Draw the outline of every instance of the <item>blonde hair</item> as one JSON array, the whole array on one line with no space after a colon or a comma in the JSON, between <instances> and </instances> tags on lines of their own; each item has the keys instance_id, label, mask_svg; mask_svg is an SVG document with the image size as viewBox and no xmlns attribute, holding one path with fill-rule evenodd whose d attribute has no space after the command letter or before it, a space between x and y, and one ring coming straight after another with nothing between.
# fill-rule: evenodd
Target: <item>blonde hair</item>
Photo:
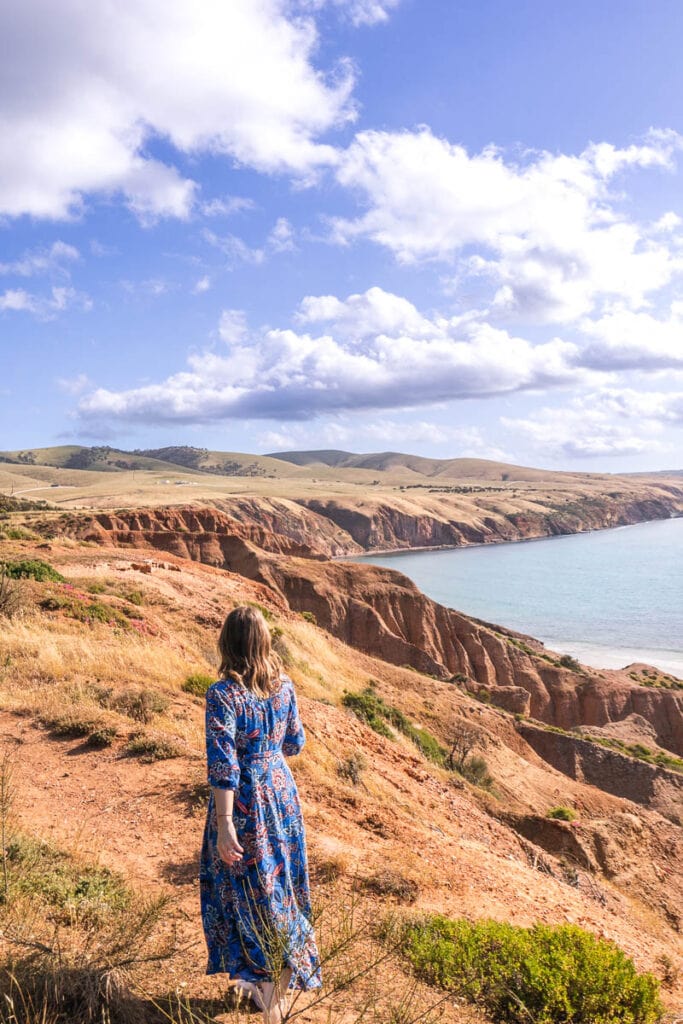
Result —
<instances>
[{"instance_id":1,"label":"blonde hair","mask_svg":"<svg viewBox=\"0 0 683 1024\"><path fill-rule=\"evenodd\" d=\"M256 608L246 605L236 607L226 618L219 637L218 646L221 661L220 668L221 678L232 677L260 697L269 697L279 688L282 664L278 655L271 650L271 635L263 614Z\"/></svg>"}]
</instances>

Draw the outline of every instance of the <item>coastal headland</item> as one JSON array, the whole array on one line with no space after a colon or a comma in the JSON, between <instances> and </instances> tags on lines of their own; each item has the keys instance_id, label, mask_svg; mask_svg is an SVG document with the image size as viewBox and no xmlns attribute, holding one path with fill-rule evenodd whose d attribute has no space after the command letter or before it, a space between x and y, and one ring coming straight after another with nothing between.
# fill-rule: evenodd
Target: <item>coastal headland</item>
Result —
<instances>
[{"instance_id":1,"label":"coastal headland","mask_svg":"<svg viewBox=\"0 0 683 1024\"><path fill-rule=\"evenodd\" d=\"M312 872L321 898L332 900L354 893L370 916L388 905L524 924L571 922L616 942L644 969L658 975L669 1014L683 1010L683 682L643 664L599 672L550 650L532 637L437 604L400 573L338 559L372 551L504 542L591 530L683 515L683 478L674 474L630 475L555 473L476 460L431 461L393 454L295 453L275 458L176 449L137 454L99 448L3 453L0 463L0 560L6 565L48 565L16 576L16 607L7 611L0 640L0 718L3 734L18 742L23 822L69 850L83 845L138 887L170 889L177 899L174 919L183 947L147 984L167 989L174 976L191 977L194 995L213 996L216 985L195 970L200 931L194 870L201 816L203 703L187 680L215 673L214 642L226 611L237 603L252 602L265 610L277 648L297 686L309 741L294 769L310 834ZM476 773L454 769L453 751L464 738L485 768ZM475 1008L449 1005L444 1020L486 1022ZM134 696L144 693L149 713L136 720ZM380 729L357 709L373 707L386 724ZM410 981L394 963L390 989ZM423 985L424 1005L439 993ZM90 736L108 737L99 748Z\"/></svg>"}]
</instances>

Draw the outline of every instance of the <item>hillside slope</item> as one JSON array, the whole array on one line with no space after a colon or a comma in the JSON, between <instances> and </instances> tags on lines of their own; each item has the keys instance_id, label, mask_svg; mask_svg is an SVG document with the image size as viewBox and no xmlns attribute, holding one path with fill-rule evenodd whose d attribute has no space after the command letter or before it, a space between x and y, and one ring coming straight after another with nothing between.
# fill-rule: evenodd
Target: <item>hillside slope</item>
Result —
<instances>
[{"instance_id":1,"label":"hillside slope","mask_svg":"<svg viewBox=\"0 0 683 1024\"><path fill-rule=\"evenodd\" d=\"M179 689L189 672L210 671L216 634L225 613L235 602L254 601L265 607L298 692L309 743L293 767L304 803L316 897L330 909L355 893L361 916L375 917L385 908L432 910L473 918L487 916L518 923L571 921L618 942L639 964L666 980L664 995L671 1013L683 1010L683 989L675 974L682 958L683 870L682 828L646 802L633 802L557 770L529 743L526 732L535 722L475 698L467 681L437 678L385 660L390 646L362 651L340 639L356 600L367 623L373 615L395 629L408 627L401 576L364 569L352 583L357 568L262 552L251 540L234 535L231 569L210 566L134 542L85 543L60 537L47 541L3 541L2 558L48 558L68 582L26 583L23 612L7 622L0 637L0 714L4 736L20 739L22 815L26 829L98 852L102 863L123 871L137 884L172 891L182 950L145 982L155 993L183 981L196 1000L217 992L217 980L203 978L203 940L199 924L196 868L202 821L202 702ZM483 789L429 761L405 735L379 736L340 704L344 690L358 693L371 682L376 693L446 747L465 726L475 733L474 751L485 758L494 783ZM492 629L462 619L439 623L437 607L423 604L425 635L448 628L430 655L433 667L444 666L447 631L468 629L482 647L501 640ZM98 751L81 738L59 738L54 722L58 713L74 720L107 722L117 733L111 747ZM143 726L115 708L130 706L114 699L134 687L164 695L168 705ZM150 738L169 737L176 755L145 766L125 750L131 733L141 730ZM411 980L398 962L375 971L388 992L400 992ZM363 1002L362 981L335 997L333 1021ZM537 657L522 651L506 653L513 670L541 676ZM449 1003L443 1020L464 1022L485 1019L457 1003ZM575 824L547 819L548 809L559 804L575 808ZM357 783L343 773L352 754L361 766ZM298 610L310 607L329 630L304 620ZM80 609L94 602L105 611L83 620ZM388 586L400 594L395 604L379 607ZM312 1021L328 1020L325 1005L306 1012ZM471 658L478 690L489 687ZM621 753L622 774L639 763ZM440 993L425 988L419 999L437 999ZM558 676L569 696L568 677ZM410 893L408 906L396 892Z\"/></svg>"}]
</instances>

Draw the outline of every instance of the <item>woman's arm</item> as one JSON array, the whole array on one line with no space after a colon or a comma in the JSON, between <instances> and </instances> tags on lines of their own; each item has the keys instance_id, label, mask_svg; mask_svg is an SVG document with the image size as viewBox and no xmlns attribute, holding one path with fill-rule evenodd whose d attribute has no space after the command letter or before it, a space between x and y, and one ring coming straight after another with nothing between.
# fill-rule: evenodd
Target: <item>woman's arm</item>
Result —
<instances>
[{"instance_id":1,"label":"woman's arm","mask_svg":"<svg viewBox=\"0 0 683 1024\"><path fill-rule=\"evenodd\" d=\"M225 863L231 864L240 859L244 851L238 840L232 818L235 792L239 784L240 768L235 745L236 728L235 715L231 703L218 688L210 687L206 697L206 728L207 774L215 805L218 832L217 845L219 855Z\"/></svg>"},{"instance_id":2,"label":"woman's arm","mask_svg":"<svg viewBox=\"0 0 683 1024\"><path fill-rule=\"evenodd\" d=\"M225 863L231 864L241 859L244 851L238 840L232 816L234 801L234 790L212 787L215 803L217 822L217 847L219 855Z\"/></svg>"},{"instance_id":3,"label":"woman's arm","mask_svg":"<svg viewBox=\"0 0 683 1024\"><path fill-rule=\"evenodd\" d=\"M289 756L293 756L299 753L305 744L305 734L299 713L296 694L292 683L291 692L291 699L289 708L285 734L282 743L282 750L285 755Z\"/></svg>"}]
</instances>

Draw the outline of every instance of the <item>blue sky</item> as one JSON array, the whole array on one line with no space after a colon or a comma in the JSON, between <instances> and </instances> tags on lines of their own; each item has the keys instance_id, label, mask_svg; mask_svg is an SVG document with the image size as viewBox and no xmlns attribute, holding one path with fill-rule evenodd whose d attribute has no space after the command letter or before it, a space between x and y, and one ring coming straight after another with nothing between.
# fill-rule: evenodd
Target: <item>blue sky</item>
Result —
<instances>
[{"instance_id":1,"label":"blue sky","mask_svg":"<svg viewBox=\"0 0 683 1024\"><path fill-rule=\"evenodd\" d=\"M105 443L126 448L186 443L235 451L338 447L359 451L398 449L442 457L468 455L567 469L616 471L678 467L683 413L683 119L681 115L683 10L678 0L552 3L542 0L181 0L121 0L117 3L29 0L0 11L7 56L0 65L0 449L69 443Z\"/></svg>"}]
</instances>

